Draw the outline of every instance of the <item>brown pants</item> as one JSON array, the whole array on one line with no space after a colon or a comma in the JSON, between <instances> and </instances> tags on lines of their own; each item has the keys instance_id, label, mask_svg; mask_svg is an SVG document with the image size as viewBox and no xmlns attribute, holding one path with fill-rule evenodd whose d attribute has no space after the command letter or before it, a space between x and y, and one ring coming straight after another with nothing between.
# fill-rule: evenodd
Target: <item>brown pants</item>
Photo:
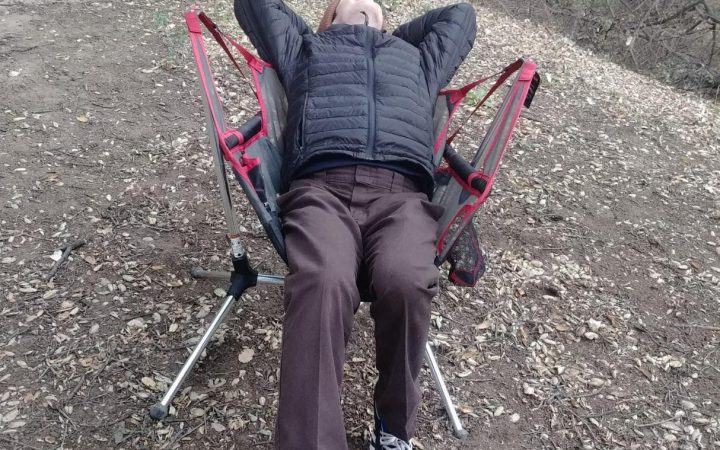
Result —
<instances>
[{"instance_id":1,"label":"brown pants","mask_svg":"<svg viewBox=\"0 0 720 450\"><path fill-rule=\"evenodd\" d=\"M347 448L341 401L341 388L346 345L350 337L354 314L361 302L357 281L360 271L366 271L373 300L370 310L375 323L376 361L379 376L374 395L375 406L388 432L406 441L415 434L417 409L420 401L419 376L430 323L431 300L437 292L438 271L434 264L437 223L443 208L428 201L412 182L398 173L370 166L355 166L329 170L292 183L289 192L280 197L289 266L285 287L285 312L280 383L280 398L276 432L276 448L284 450L341 450Z\"/></svg>"}]
</instances>

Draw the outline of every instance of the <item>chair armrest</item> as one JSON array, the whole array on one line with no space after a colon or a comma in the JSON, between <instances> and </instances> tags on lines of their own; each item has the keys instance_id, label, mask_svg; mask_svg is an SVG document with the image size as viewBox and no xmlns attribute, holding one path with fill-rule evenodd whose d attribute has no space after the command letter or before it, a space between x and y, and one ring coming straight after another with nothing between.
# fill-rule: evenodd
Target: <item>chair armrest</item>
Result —
<instances>
[{"instance_id":1,"label":"chair armrest","mask_svg":"<svg viewBox=\"0 0 720 450\"><path fill-rule=\"evenodd\" d=\"M249 140L262 130L262 118L260 113L258 113L249 119L237 130L243 138L242 143L237 136L233 134L230 135L225 138L225 143L228 148L233 148L238 145Z\"/></svg>"},{"instance_id":2,"label":"chair armrest","mask_svg":"<svg viewBox=\"0 0 720 450\"><path fill-rule=\"evenodd\" d=\"M474 189L482 193L486 190L487 184L485 180L479 177L472 177L477 172L475 168L453 149L447 144L443 156L449 166L464 182L468 184Z\"/></svg>"}]
</instances>

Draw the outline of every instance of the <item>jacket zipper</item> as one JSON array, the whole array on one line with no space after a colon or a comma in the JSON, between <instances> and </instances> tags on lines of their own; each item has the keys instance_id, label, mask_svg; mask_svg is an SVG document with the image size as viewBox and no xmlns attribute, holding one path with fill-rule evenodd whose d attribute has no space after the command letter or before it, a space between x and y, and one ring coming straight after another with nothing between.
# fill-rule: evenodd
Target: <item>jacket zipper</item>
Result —
<instances>
[{"instance_id":1,"label":"jacket zipper","mask_svg":"<svg viewBox=\"0 0 720 450\"><path fill-rule=\"evenodd\" d=\"M370 56L368 64L368 89L369 93L368 98L368 104L369 108L368 113L368 149L373 159L375 155L376 123L376 116L375 85L374 56L375 58L373 35L370 30L366 30L367 36L368 49L370 52Z\"/></svg>"},{"instance_id":2,"label":"jacket zipper","mask_svg":"<svg viewBox=\"0 0 720 450\"><path fill-rule=\"evenodd\" d=\"M301 160L305 148L306 128L306 116L309 97L309 93L306 92L303 104L303 108L301 118L300 117L301 123L298 128L297 132L301 136L296 136L297 154L293 160L293 168L297 167L297 163Z\"/></svg>"}]
</instances>

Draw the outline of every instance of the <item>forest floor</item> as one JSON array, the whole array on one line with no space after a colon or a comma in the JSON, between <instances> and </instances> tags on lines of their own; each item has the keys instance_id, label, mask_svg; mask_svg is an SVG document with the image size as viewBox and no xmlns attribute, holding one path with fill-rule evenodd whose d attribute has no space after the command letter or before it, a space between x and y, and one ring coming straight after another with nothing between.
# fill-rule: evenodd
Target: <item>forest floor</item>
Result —
<instances>
[{"instance_id":1,"label":"forest floor","mask_svg":"<svg viewBox=\"0 0 720 450\"><path fill-rule=\"evenodd\" d=\"M0 238L0 449L271 448L277 403L283 291L275 287L248 291L173 404L172 416L158 424L146 412L160 397L218 308L224 283L192 279L189 268L229 269L224 224L194 66L182 17L188 3L175 0L131 1L75 1L5 0L0 3ZM535 59L545 80L531 109L524 112L493 192L477 219L490 270L474 289L458 288L444 281L434 305L431 339L469 437L462 441L454 439L429 372L423 371L424 396L416 442L420 449L720 449L720 114L718 105L625 70L577 46L550 29L508 17L479 5L477 45L452 84L458 86L528 54ZM374 380L372 323L365 305L359 311L346 365L344 406L348 437L352 449L363 449L372 423L371 391ZM238 194L237 209L251 259L262 272L282 274L284 269L256 219ZM257 111L243 80L220 62L217 76L234 122ZM408 6L386 1L391 27L443 2L420 0ZM230 34L241 35L228 2L210 2L204 9ZM315 26L323 6L318 1L288 2ZM490 111L475 118L475 130L487 123Z\"/></svg>"}]
</instances>

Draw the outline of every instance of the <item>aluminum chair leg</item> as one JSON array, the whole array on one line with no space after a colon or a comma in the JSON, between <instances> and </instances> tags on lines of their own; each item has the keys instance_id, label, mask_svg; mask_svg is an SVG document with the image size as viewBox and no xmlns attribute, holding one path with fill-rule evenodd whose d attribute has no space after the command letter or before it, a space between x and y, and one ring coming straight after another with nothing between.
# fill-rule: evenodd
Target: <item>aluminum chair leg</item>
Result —
<instances>
[{"instance_id":1,"label":"aluminum chair leg","mask_svg":"<svg viewBox=\"0 0 720 450\"><path fill-rule=\"evenodd\" d=\"M231 245L233 269L230 279L230 284L227 297L206 331L185 363L161 401L150 408L150 416L156 420L162 420L167 416L171 402L199 359L215 333L237 301L247 289L256 285L258 274L251 266L238 236L229 236Z\"/></svg>"},{"instance_id":2,"label":"aluminum chair leg","mask_svg":"<svg viewBox=\"0 0 720 450\"><path fill-rule=\"evenodd\" d=\"M195 278L204 279L212 279L225 281L230 279L232 273L228 271L209 271L198 267L193 267L190 274ZM284 286L284 277L282 276L263 274L257 274L257 284L273 285Z\"/></svg>"},{"instance_id":3,"label":"aluminum chair leg","mask_svg":"<svg viewBox=\"0 0 720 450\"><path fill-rule=\"evenodd\" d=\"M169 406L179 389L186 379L197 362L213 336L235 304L237 299L233 296L229 295L218 312L205 333L180 371L161 401L150 408L150 416L156 420L163 420L168 414Z\"/></svg>"},{"instance_id":4,"label":"aluminum chair leg","mask_svg":"<svg viewBox=\"0 0 720 450\"><path fill-rule=\"evenodd\" d=\"M440 395L451 422L454 434L458 439L462 439L468 436L468 432L463 427L457 414L456 410L445 383L431 346L428 341L426 344L426 358L432 374L437 384Z\"/></svg>"}]
</instances>

